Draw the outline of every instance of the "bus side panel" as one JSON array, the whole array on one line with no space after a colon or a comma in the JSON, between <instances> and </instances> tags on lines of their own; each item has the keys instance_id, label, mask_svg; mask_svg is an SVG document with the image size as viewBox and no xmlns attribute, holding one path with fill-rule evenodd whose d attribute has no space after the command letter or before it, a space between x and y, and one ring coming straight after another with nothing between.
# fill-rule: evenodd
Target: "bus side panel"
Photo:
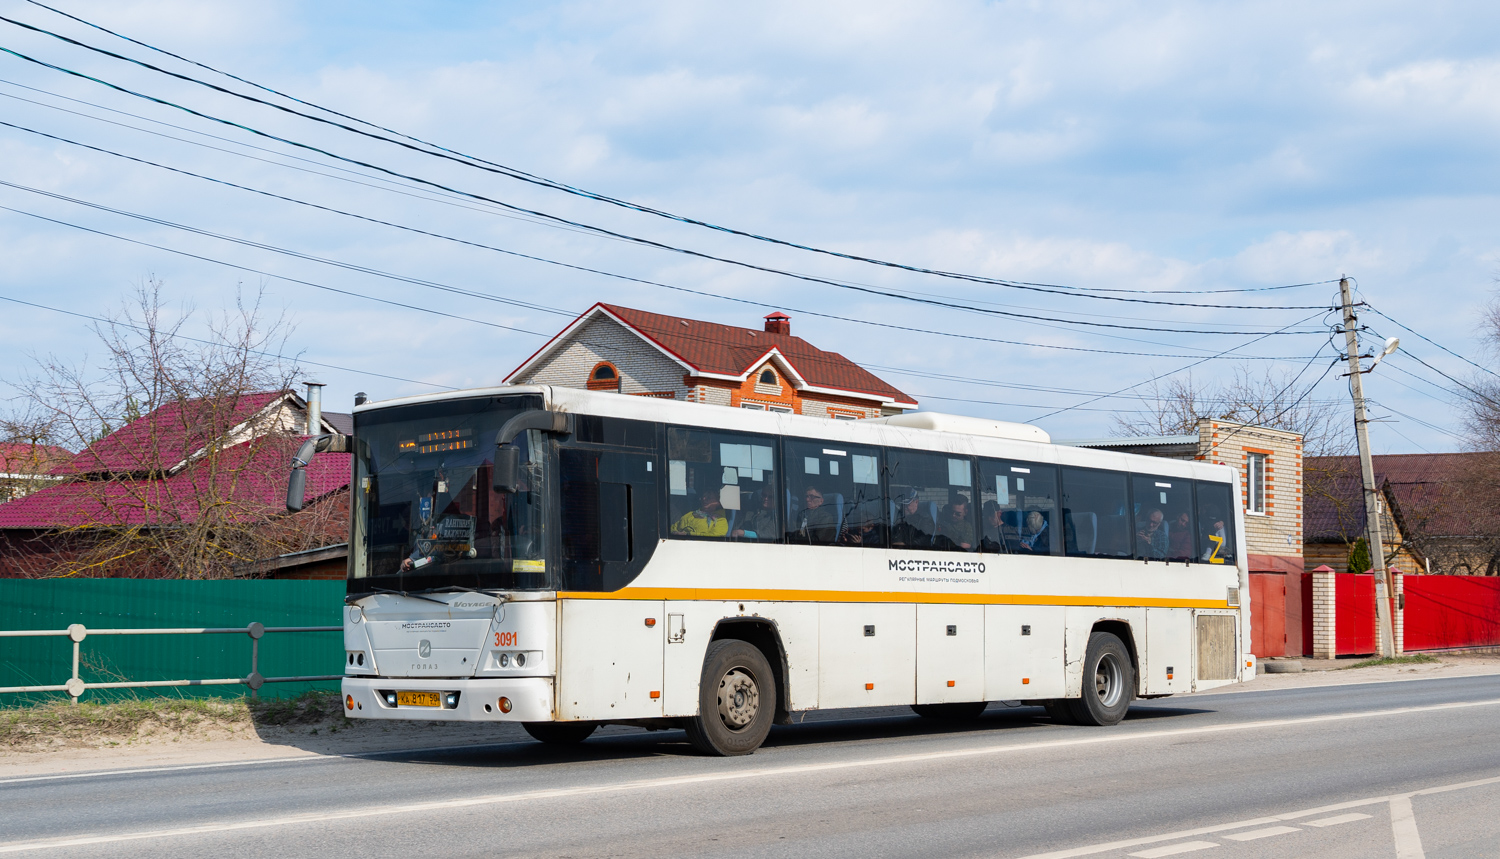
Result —
<instances>
[{"instance_id":1,"label":"bus side panel","mask_svg":"<svg viewBox=\"0 0 1500 859\"><path fill-rule=\"evenodd\" d=\"M819 704L822 709L915 703L916 649L916 611L912 604L824 603L819 605Z\"/></svg>"},{"instance_id":2,"label":"bus side panel","mask_svg":"<svg viewBox=\"0 0 1500 859\"><path fill-rule=\"evenodd\" d=\"M984 606L971 605L921 604L916 607L917 637L917 704L985 701L984 687L985 643Z\"/></svg>"},{"instance_id":3,"label":"bus side panel","mask_svg":"<svg viewBox=\"0 0 1500 859\"><path fill-rule=\"evenodd\" d=\"M609 600L560 600L559 605L558 719L562 721L648 718L662 716L663 647L667 627L663 601ZM651 627L645 624L648 617L656 621Z\"/></svg>"},{"instance_id":4,"label":"bus side panel","mask_svg":"<svg viewBox=\"0 0 1500 859\"><path fill-rule=\"evenodd\" d=\"M1143 652L1146 641L1146 608L1097 607L1082 606L1065 608L1064 613L1066 626L1065 639L1066 683L1065 697L1076 698L1082 695L1083 665L1093 627L1098 621L1116 621L1126 623L1130 629L1131 639L1124 642L1127 649L1139 656Z\"/></svg>"},{"instance_id":5,"label":"bus side panel","mask_svg":"<svg viewBox=\"0 0 1500 859\"><path fill-rule=\"evenodd\" d=\"M818 607L811 603L747 603L712 601L670 601L665 604L667 631L664 661L663 715L673 717L698 715L699 686L706 653L717 625L738 618L764 618L772 622L786 652L789 710L815 709L818 705ZM773 669L780 668L773 658Z\"/></svg>"},{"instance_id":6,"label":"bus side panel","mask_svg":"<svg viewBox=\"0 0 1500 859\"><path fill-rule=\"evenodd\" d=\"M1194 663L1193 613L1191 609L1149 608L1145 610L1147 617L1145 654L1140 661L1140 693L1145 694L1172 694L1193 691Z\"/></svg>"},{"instance_id":7,"label":"bus side panel","mask_svg":"<svg viewBox=\"0 0 1500 859\"><path fill-rule=\"evenodd\" d=\"M1055 606L1009 605L985 606L985 700L1022 700L1065 697L1066 669L1064 661L1064 608Z\"/></svg>"}]
</instances>

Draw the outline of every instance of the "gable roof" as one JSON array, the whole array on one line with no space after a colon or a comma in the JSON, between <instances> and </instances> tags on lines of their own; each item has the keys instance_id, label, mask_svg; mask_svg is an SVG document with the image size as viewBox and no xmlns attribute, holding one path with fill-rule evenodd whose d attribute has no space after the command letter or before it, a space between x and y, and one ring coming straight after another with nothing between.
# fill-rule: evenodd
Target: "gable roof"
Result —
<instances>
[{"instance_id":1,"label":"gable roof","mask_svg":"<svg viewBox=\"0 0 1500 859\"><path fill-rule=\"evenodd\" d=\"M72 452L57 446L24 442L0 442L0 476L9 475L39 476L51 474L53 470L62 466L71 461L74 456Z\"/></svg>"},{"instance_id":2,"label":"gable roof","mask_svg":"<svg viewBox=\"0 0 1500 859\"><path fill-rule=\"evenodd\" d=\"M286 391L269 391L248 394L232 398L203 398L170 402L127 424L81 451L56 473L75 475L110 473L164 472L175 468L215 439L225 435L272 405L294 394Z\"/></svg>"},{"instance_id":3,"label":"gable roof","mask_svg":"<svg viewBox=\"0 0 1500 859\"><path fill-rule=\"evenodd\" d=\"M75 480L52 486L12 501L0 503L0 528L51 530L93 526L108 527L120 525L164 526L196 521L205 497L230 504L232 519L251 520L284 513L288 465L301 439L288 437L244 442L222 450L213 462L201 458L166 479ZM350 454L322 453L307 466L307 497L310 503L347 486L350 479Z\"/></svg>"},{"instance_id":4,"label":"gable roof","mask_svg":"<svg viewBox=\"0 0 1500 859\"><path fill-rule=\"evenodd\" d=\"M1480 461L1495 454L1477 453L1374 455L1372 459L1375 481L1392 504L1392 513L1408 540L1417 537L1463 537L1500 534L1500 521L1495 512L1465 503L1460 479L1475 471ZM1364 534L1366 521L1359 461L1355 456L1309 457L1304 459L1304 539L1310 543L1351 541Z\"/></svg>"},{"instance_id":5,"label":"gable roof","mask_svg":"<svg viewBox=\"0 0 1500 859\"><path fill-rule=\"evenodd\" d=\"M540 364L588 322L603 315L619 323L685 369L689 375L742 382L768 361L776 363L796 389L871 400L906 408L917 408L915 400L840 354L821 350L799 337L631 309L598 302L508 375L508 382Z\"/></svg>"}]
</instances>

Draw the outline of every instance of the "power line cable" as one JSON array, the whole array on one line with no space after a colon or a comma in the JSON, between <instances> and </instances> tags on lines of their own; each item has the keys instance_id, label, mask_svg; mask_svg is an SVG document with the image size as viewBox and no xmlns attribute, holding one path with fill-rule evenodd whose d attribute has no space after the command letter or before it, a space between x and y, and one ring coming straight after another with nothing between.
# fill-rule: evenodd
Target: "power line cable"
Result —
<instances>
[{"instance_id":1,"label":"power line cable","mask_svg":"<svg viewBox=\"0 0 1500 859\"><path fill-rule=\"evenodd\" d=\"M1031 289L1081 297L1106 298L1110 296L1089 296L1088 292L1158 294L1157 291L1077 287L985 277L911 265L825 249L728 227L680 215L569 185L475 156L465 154L286 94L126 36L34 0L27 0L35 5L122 39L301 104L411 141L418 146L297 110L172 71L29 24L0 15L0 20L118 60L130 63L237 98L417 152L538 186L571 194L638 212L753 240L846 260L945 278L1023 289ZM1158 291L1171 294L1200 294L1263 291L1298 288L1335 282L1330 280L1262 288L1221 290ZM1315 309L1311 307L1284 307L1278 309Z\"/></svg>"},{"instance_id":2,"label":"power line cable","mask_svg":"<svg viewBox=\"0 0 1500 859\"><path fill-rule=\"evenodd\" d=\"M1401 322L1391 317L1366 302L1367 309L1415 336L1425 341L1441 350L1490 375L1500 378L1500 375L1489 369L1448 348L1418 332Z\"/></svg>"},{"instance_id":3,"label":"power line cable","mask_svg":"<svg viewBox=\"0 0 1500 859\"><path fill-rule=\"evenodd\" d=\"M264 351L246 348L249 352L271 358L361 375L451 390L459 390L450 386L422 380L417 380L380 373L307 360L300 357L292 357ZM145 327L133 324L49 306L0 294L0 300L108 325L128 328L140 331L148 331ZM185 340L206 345L222 345L214 342L177 333L159 332L173 339Z\"/></svg>"},{"instance_id":4,"label":"power line cable","mask_svg":"<svg viewBox=\"0 0 1500 859\"><path fill-rule=\"evenodd\" d=\"M267 197L416 234L564 268L672 291L688 293L701 297L706 294L714 299L766 309L779 309L834 320L895 330L983 342L1068 351L1148 357L1186 358L1192 355L1134 352L1027 342L919 328L802 309L787 305L773 305L644 279L560 261L437 233L286 196L173 167L0 120L0 125L133 162ZM1244 360L1291 360L1273 356L1232 356ZM1032 324L1054 327L1034 320ZM1099 336L1119 337L1100 332ZM1180 348L1193 349L1198 347L1185 346Z\"/></svg>"}]
</instances>

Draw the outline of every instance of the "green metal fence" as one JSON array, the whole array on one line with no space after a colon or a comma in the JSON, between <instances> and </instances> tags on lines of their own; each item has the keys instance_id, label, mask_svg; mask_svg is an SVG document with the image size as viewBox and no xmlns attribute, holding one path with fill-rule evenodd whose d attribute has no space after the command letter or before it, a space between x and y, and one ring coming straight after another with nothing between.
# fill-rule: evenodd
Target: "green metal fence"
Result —
<instances>
[{"instance_id":1,"label":"green metal fence","mask_svg":"<svg viewBox=\"0 0 1500 859\"><path fill-rule=\"evenodd\" d=\"M201 581L106 579L0 580L0 630L64 629L75 623L94 628L245 627L256 621L267 627L339 626L342 622L343 581ZM87 637L80 645L79 676L87 682L142 681L242 677L249 673L251 638L239 635L131 635ZM343 670L344 647L338 631L267 635L259 642L258 669L263 676L339 675ZM58 684L72 676L72 643L68 638L0 638L0 687ZM260 696L290 697L311 689L338 689L337 681L269 684L260 689ZM206 686L163 689L158 694L192 696L240 696L247 690L240 686ZM0 694L0 706L67 698L66 693ZM90 690L83 700L102 700L157 694L158 690Z\"/></svg>"}]
</instances>

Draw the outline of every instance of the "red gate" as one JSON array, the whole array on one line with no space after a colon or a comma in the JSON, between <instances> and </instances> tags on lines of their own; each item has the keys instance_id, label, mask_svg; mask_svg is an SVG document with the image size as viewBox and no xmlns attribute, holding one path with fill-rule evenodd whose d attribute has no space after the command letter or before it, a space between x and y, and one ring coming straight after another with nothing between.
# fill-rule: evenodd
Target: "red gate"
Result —
<instances>
[{"instance_id":1,"label":"red gate","mask_svg":"<svg viewBox=\"0 0 1500 859\"><path fill-rule=\"evenodd\" d=\"M1404 648L1409 651L1435 649L1500 645L1500 577L1435 575L1431 576L1405 576L1403 586L1406 597L1404 617Z\"/></svg>"}]
</instances>

